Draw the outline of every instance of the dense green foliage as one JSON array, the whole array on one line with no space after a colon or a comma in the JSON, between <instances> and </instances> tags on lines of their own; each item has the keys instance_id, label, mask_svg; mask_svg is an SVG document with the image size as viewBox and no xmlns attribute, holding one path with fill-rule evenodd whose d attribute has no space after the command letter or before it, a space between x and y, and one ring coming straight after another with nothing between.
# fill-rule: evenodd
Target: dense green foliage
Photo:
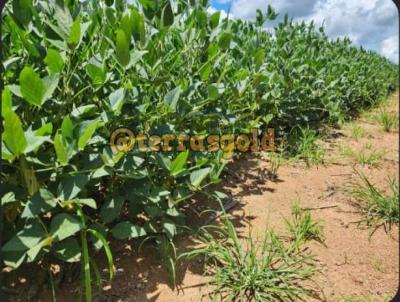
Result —
<instances>
[{"instance_id":1,"label":"dense green foliage","mask_svg":"<svg viewBox=\"0 0 400 302\"><path fill-rule=\"evenodd\" d=\"M219 13L207 14L207 3L186 0L168 1L136 0L129 4L122 0L97 1L16 0L8 2L2 14L2 55L4 69L2 99L3 132L1 165L3 184L1 188L3 213L5 220L2 253L5 264L15 267L47 257L55 257L70 262L84 260L83 270L90 275L89 255L91 250L104 248L112 265L112 255L107 243L110 238L123 239L154 236L160 247L166 268L174 275L173 237L185 222L180 208L195 192L207 193L206 186L217 182L225 164L221 152L200 153L178 152L161 153L147 152L112 153L109 144L110 131L121 126L150 133L210 133L249 132L251 128L274 127L281 138L295 127L324 122L339 123L358 108L370 105L383 99L397 84L397 66L377 54L352 46L348 39L332 41L312 24L296 24L287 18L276 26L272 34L262 28L265 21L276 19L276 14L270 6L265 14L259 11L256 22L222 19Z\"/></svg>"}]
</instances>

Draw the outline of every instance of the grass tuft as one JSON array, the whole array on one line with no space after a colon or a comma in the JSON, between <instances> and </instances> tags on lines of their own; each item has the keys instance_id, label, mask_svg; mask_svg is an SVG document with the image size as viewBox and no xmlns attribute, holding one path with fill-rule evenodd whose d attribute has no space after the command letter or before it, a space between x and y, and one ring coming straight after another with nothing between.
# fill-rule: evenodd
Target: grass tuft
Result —
<instances>
[{"instance_id":1,"label":"grass tuft","mask_svg":"<svg viewBox=\"0 0 400 302\"><path fill-rule=\"evenodd\" d=\"M315 240L321 243L324 242L322 226L320 222L313 219L310 212L301 208L297 202L292 205L292 215L291 220L285 219L286 225L291 237L291 243L294 250L297 251L299 250L302 244L309 240Z\"/></svg>"},{"instance_id":2,"label":"grass tuft","mask_svg":"<svg viewBox=\"0 0 400 302\"><path fill-rule=\"evenodd\" d=\"M390 132L390 131L398 128L398 117L395 113L389 112L385 109L381 109L377 115L376 114L376 118L382 127L385 132Z\"/></svg>"},{"instance_id":3,"label":"grass tuft","mask_svg":"<svg viewBox=\"0 0 400 302\"><path fill-rule=\"evenodd\" d=\"M317 131L309 128L300 128L300 131L295 134L294 139L294 148L290 152L296 154L294 159L299 159L304 160L308 167L312 165L322 164L324 161L326 149L317 143L318 138Z\"/></svg>"},{"instance_id":4,"label":"grass tuft","mask_svg":"<svg viewBox=\"0 0 400 302\"><path fill-rule=\"evenodd\" d=\"M379 163L383 158L385 154L385 152L384 151L380 151L373 149L371 145L366 145L363 149L359 150L356 151L347 146L340 146L340 147L339 151L341 155L348 157L352 159L357 163L363 165L373 166L377 166Z\"/></svg>"},{"instance_id":5,"label":"grass tuft","mask_svg":"<svg viewBox=\"0 0 400 302\"><path fill-rule=\"evenodd\" d=\"M390 230L393 224L399 224L399 187L398 182L394 179L388 178L389 190L390 192L387 194L371 183L365 175L357 171L357 173L361 181L352 187L352 194L365 217L359 222L373 228L370 237L379 227L383 226L386 232Z\"/></svg>"},{"instance_id":6,"label":"grass tuft","mask_svg":"<svg viewBox=\"0 0 400 302\"><path fill-rule=\"evenodd\" d=\"M180 255L180 257L190 258L202 255L206 257L207 273L212 275L211 285L215 288L211 294L215 300L219 298L224 301L304 301L306 297L317 297L317 292L304 286L304 281L311 281L317 271L314 256L302 250L294 251L292 243L288 244L270 230L266 230L261 244L252 238L251 231L249 237L240 241L233 225L227 218L223 218L223 227L211 226L202 229L201 240L205 246Z\"/></svg>"}]
</instances>

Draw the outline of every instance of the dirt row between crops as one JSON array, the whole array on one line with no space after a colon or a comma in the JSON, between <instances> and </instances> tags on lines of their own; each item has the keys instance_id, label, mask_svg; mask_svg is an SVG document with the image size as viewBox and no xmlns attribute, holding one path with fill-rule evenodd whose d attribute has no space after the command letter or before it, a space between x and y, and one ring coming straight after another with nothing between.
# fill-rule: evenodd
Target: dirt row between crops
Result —
<instances>
[{"instance_id":1,"label":"dirt row between crops","mask_svg":"<svg viewBox=\"0 0 400 302\"><path fill-rule=\"evenodd\" d=\"M321 142L328 149L325 164L309 167L300 161L279 168L277 180L270 180L267 176L270 163L262 156L247 156L231 164L220 188L232 194L233 198L240 201L230 212L238 232L245 237L248 233L250 223L255 234L262 234L266 227L275 229L279 234L285 234L283 217L289 217L293 200L298 200L303 208L309 208L314 218L322 222L325 241L325 246L314 241L307 244L312 253L316 254L321 271L315 279L327 301L339 301L351 297L359 299L367 297L380 302L389 297L393 297L398 288L399 264L399 239L397 226L388 234L380 227L369 241L369 230L360 228L356 223L361 217L346 190L357 178L354 168L362 172L375 184L380 188L386 188L388 175L398 179L399 155L398 157L399 136L398 129L387 134L378 123L369 121L362 117L339 130L330 129L330 137ZM203 265L201 260L194 260L187 263L181 263L177 272L179 290L173 290L168 286L167 275L162 269L157 252L154 248L147 246L139 254L136 241L128 244L119 245L116 254L117 275L112 287L106 287L103 296L96 299L100 301L161 301L166 302L211 301L208 295L210 289L207 283L208 277L203 276ZM339 151L342 145L362 152L366 145L375 150L385 151L385 155L375 167L359 165ZM57 301L69 301L79 285L73 282L62 284ZM195 244L191 237L184 236L176 241L178 251L186 250ZM351 137L351 128L355 125L364 129L367 136L357 139ZM398 113L398 94L394 94L389 109ZM41 295L44 302L48 295ZM201 206L195 210L201 211Z\"/></svg>"}]
</instances>

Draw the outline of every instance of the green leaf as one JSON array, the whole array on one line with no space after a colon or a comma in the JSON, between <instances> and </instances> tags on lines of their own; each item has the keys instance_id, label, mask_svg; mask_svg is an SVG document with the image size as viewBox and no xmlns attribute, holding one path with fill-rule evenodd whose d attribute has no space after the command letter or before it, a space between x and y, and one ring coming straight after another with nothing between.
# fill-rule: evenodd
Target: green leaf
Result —
<instances>
[{"instance_id":1,"label":"green leaf","mask_svg":"<svg viewBox=\"0 0 400 302\"><path fill-rule=\"evenodd\" d=\"M116 219L120 214L124 201L124 197L115 197L105 202L101 208L100 213L100 215L104 223L109 223Z\"/></svg>"},{"instance_id":2,"label":"green leaf","mask_svg":"<svg viewBox=\"0 0 400 302\"><path fill-rule=\"evenodd\" d=\"M58 161L63 165L66 165L68 162L69 158L68 153L61 136L59 131L57 131L54 138L54 146L56 153Z\"/></svg>"},{"instance_id":3,"label":"green leaf","mask_svg":"<svg viewBox=\"0 0 400 302\"><path fill-rule=\"evenodd\" d=\"M43 102L51 98L58 85L59 79L59 74L51 74L43 79L44 85L45 83L46 90L43 98Z\"/></svg>"},{"instance_id":4,"label":"green leaf","mask_svg":"<svg viewBox=\"0 0 400 302\"><path fill-rule=\"evenodd\" d=\"M162 11L162 22L163 26L167 27L172 25L174 21L174 17L170 1L168 0L165 5Z\"/></svg>"},{"instance_id":5,"label":"green leaf","mask_svg":"<svg viewBox=\"0 0 400 302\"><path fill-rule=\"evenodd\" d=\"M135 41L140 41L142 47L145 43L146 36L145 29L144 19L140 12L136 9L132 9L130 18L132 23L133 23L133 32Z\"/></svg>"},{"instance_id":6,"label":"green leaf","mask_svg":"<svg viewBox=\"0 0 400 302\"><path fill-rule=\"evenodd\" d=\"M77 175L71 176L67 176L63 178L58 187L58 192L59 198L64 201L66 200L70 200L76 197L81 191L85 186L89 180L88 175L78 174Z\"/></svg>"},{"instance_id":7,"label":"green leaf","mask_svg":"<svg viewBox=\"0 0 400 302\"><path fill-rule=\"evenodd\" d=\"M134 29L134 22L132 22L130 15L125 15L121 18L120 25L120 29L122 29L123 30L125 34L127 39L130 40L131 37Z\"/></svg>"},{"instance_id":8,"label":"green leaf","mask_svg":"<svg viewBox=\"0 0 400 302\"><path fill-rule=\"evenodd\" d=\"M208 85L207 89L208 91L208 97L210 100L214 100L218 99L220 95L219 92L218 88L216 86L212 85Z\"/></svg>"},{"instance_id":9,"label":"green leaf","mask_svg":"<svg viewBox=\"0 0 400 302\"><path fill-rule=\"evenodd\" d=\"M119 62L122 66L126 66L129 64L130 58L129 46L129 42L124 31L119 29L116 33L116 56Z\"/></svg>"},{"instance_id":10,"label":"green leaf","mask_svg":"<svg viewBox=\"0 0 400 302\"><path fill-rule=\"evenodd\" d=\"M4 130L3 134L2 139L9 150L17 157L24 153L27 146L27 142L22 126L22 124L17 114L12 111L3 112L4 120Z\"/></svg>"},{"instance_id":11,"label":"green leaf","mask_svg":"<svg viewBox=\"0 0 400 302\"><path fill-rule=\"evenodd\" d=\"M228 49L230 48L230 44L232 39L232 34L227 32L225 32L221 34L219 39L218 44L221 49Z\"/></svg>"},{"instance_id":12,"label":"green leaf","mask_svg":"<svg viewBox=\"0 0 400 302\"><path fill-rule=\"evenodd\" d=\"M13 0L12 3L13 11L13 15L17 21L18 20L22 25L26 26L28 25L32 18L32 0Z\"/></svg>"},{"instance_id":13,"label":"green leaf","mask_svg":"<svg viewBox=\"0 0 400 302\"><path fill-rule=\"evenodd\" d=\"M33 151L35 151L36 153L37 150L43 143L48 142L52 142L48 136L39 136L35 135L35 133L31 131L27 131L26 130L25 135L27 142L27 146L24 151L25 154L27 154Z\"/></svg>"},{"instance_id":14,"label":"green leaf","mask_svg":"<svg viewBox=\"0 0 400 302\"><path fill-rule=\"evenodd\" d=\"M187 150L185 151L180 153L172 162L170 166L170 170L172 175L176 176L178 174L183 170L187 160L189 153L189 151Z\"/></svg>"},{"instance_id":15,"label":"green leaf","mask_svg":"<svg viewBox=\"0 0 400 302\"><path fill-rule=\"evenodd\" d=\"M271 5L268 5L267 14L267 18L272 21L276 19L278 15L272 7Z\"/></svg>"},{"instance_id":16,"label":"green leaf","mask_svg":"<svg viewBox=\"0 0 400 302\"><path fill-rule=\"evenodd\" d=\"M265 58L266 53L265 55L265 51L264 49L261 49L257 50L257 51L255 55L255 63L258 69L263 63Z\"/></svg>"},{"instance_id":17,"label":"green leaf","mask_svg":"<svg viewBox=\"0 0 400 302\"><path fill-rule=\"evenodd\" d=\"M46 88L44 83L31 67L25 67L21 72L19 77L20 85L20 90L22 95L26 101L33 105L41 106L46 92Z\"/></svg>"},{"instance_id":18,"label":"green leaf","mask_svg":"<svg viewBox=\"0 0 400 302\"><path fill-rule=\"evenodd\" d=\"M119 88L119 89L110 94L109 99L109 103L111 108L115 114L116 116L120 115L122 107L124 103L125 90L123 88Z\"/></svg>"},{"instance_id":19,"label":"green leaf","mask_svg":"<svg viewBox=\"0 0 400 302\"><path fill-rule=\"evenodd\" d=\"M212 29L216 28L218 26L220 18L220 11L218 11L214 13L210 16L210 24Z\"/></svg>"},{"instance_id":20,"label":"green leaf","mask_svg":"<svg viewBox=\"0 0 400 302\"><path fill-rule=\"evenodd\" d=\"M111 230L112 235L116 238L119 239L128 239L140 237L146 235L145 229L143 227L135 225L128 221L124 221L119 223Z\"/></svg>"},{"instance_id":21,"label":"green leaf","mask_svg":"<svg viewBox=\"0 0 400 302\"><path fill-rule=\"evenodd\" d=\"M14 155L10 152L4 143L3 139L1 142L1 159L6 160L10 162L11 162L15 159L15 155Z\"/></svg>"},{"instance_id":22,"label":"green leaf","mask_svg":"<svg viewBox=\"0 0 400 302\"><path fill-rule=\"evenodd\" d=\"M45 232L40 224L37 220L34 220L29 223L10 240L2 247L2 251L5 252L25 251L35 246L45 236Z\"/></svg>"},{"instance_id":23,"label":"green leaf","mask_svg":"<svg viewBox=\"0 0 400 302\"><path fill-rule=\"evenodd\" d=\"M167 93L164 98L164 102L175 112L176 112L177 103L179 99L180 93L180 88L179 86L175 88Z\"/></svg>"},{"instance_id":24,"label":"green leaf","mask_svg":"<svg viewBox=\"0 0 400 302\"><path fill-rule=\"evenodd\" d=\"M193 186L197 188L199 187L202 181L206 178L209 173L211 169L211 168L207 167L209 168L205 168L193 171L190 175L190 181Z\"/></svg>"},{"instance_id":25,"label":"green leaf","mask_svg":"<svg viewBox=\"0 0 400 302\"><path fill-rule=\"evenodd\" d=\"M177 233L176 226L173 222L169 221L164 221L162 224L163 231L164 231L169 239L172 240L173 238Z\"/></svg>"},{"instance_id":26,"label":"green leaf","mask_svg":"<svg viewBox=\"0 0 400 302\"><path fill-rule=\"evenodd\" d=\"M73 202L74 203L84 206L85 205L93 209L97 209L97 205L95 200L91 198L84 198L82 199L74 199Z\"/></svg>"},{"instance_id":27,"label":"green leaf","mask_svg":"<svg viewBox=\"0 0 400 302\"><path fill-rule=\"evenodd\" d=\"M88 120L90 121L85 121L81 123L79 127L79 131L80 137L78 141L78 146L79 150L83 150L85 147L88 141L90 140L94 133L97 128L98 122L97 120L91 120L93 121Z\"/></svg>"},{"instance_id":28,"label":"green leaf","mask_svg":"<svg viewBox=\"0 0 400 302\"><path fill-rule=\"evenodd\" d=\"M42 213L49 211L53 208L57 206L57 201L52 193L46 189L42 188L36 192L26 204L24 210L21 215L22 218L33 218Z\"/></svg>"},{"instance_id":29,"label":"green leaf","mask_svg":"<svg viewBox=\"0 0 400 302\"><path fill-rule=\"evenodd\" d=\"M72 46L73 47L75 47L79 45L81 38L81 27L80 18L78 17L73 23L71 27L68 40L68 44Z\"/></svg>"},{"instance_id":30,"label":"green leaf","mask_svg":"<svg viewBox=\"0 0 400 302\"><path fill-rule=\"evenodd\" d=\"M63 261L71 263L72 262L76 262L80 261L81 255L81 248L78 242L75 238L68 238L60 242L55 243L53 249L56 257L57 257Z\"/></svg>"},{"instance_id":31,"label":"green leaf","mask_svg":"<svg viewBox=\"0 0 400 302\"><path fill-rule=\"evenodd\" d=\"M103 70L102 68L93 64L87 64L86 67L86 72L91 79L93 84L96 85L103 85L106 79L106 74Z\"/></svg>"},{"instance_id":32,"label":"green leaf","mask_svg":"<svg viewBox=\"0 0 400 302\"><path fill-rule=\"evenodd\" d=\"M207 81L209 78L212 70L211 69L211 64L208 62L202 66L199 71L200 73L200 77L202 81Z\"/></svg>"},{"instance_id":33,"label":"green leaf","mask_svg":"<svg viewBox=\"0 0 400 302\"><path fill-rule=\"evenodd\" d=\"M63 119L63 121L61 125L61 130L62 138L66 140L72 140L74 139L73 134L74 126L68 114Z\"/></svg>"},{"instance_id":34,"label":"green leaf","mask_svg":"<svg viewBox=\"0 0 400 302\"><path fill-rule=\"evenodd\" d=\"M26 252L30 250L35 248L42 240L46 235L46 234L43 228L37 220L31 220L31 222L24 226L24 228L20 231L5 244L2 248L2 252L3 260L5 264L15 268L21 265L26 256Z\"/></svg>"},{"instance_id":35,"label":"green leaf","mask_svg":"<svg viewBox=\"0 0 400 302\"><path fill-rule=\"evenodd\" d=\"M45 58L44 61L47 65L51 73L58 73L62 72L64 66L64 62L62 57L59 51L53 49L49 49Z\"/></svg>"},{"instance_id":36,"label":"green leaf","mask_svg":"<svg viewBox=\"0 0 400 302\"><path fill-rule=\"evenodd\" d=\"M15 194L14 192L8 192L2 196L1 200L1 204L2 206L8 203L12 203L12 202L16 201Z\"/></svg>"},{"instance_id":37,"label":"green leaf","mask_svg":"<svg viewBox=\"0 0 400 302\"><path fill-rule=\"evenodd\" d=\"M3 118L8 112L12 111L12 96L10 91L8 87L5 87L2 93L1 103L1 107Z\"/></svg>"},{"instance_id":38,"label":"green leaf","mask_svg":"<svg viewBox=\"0 0 400 302\"><path fill-rule=\"evenodd\" d=\"M53 218L50 224L50 233L53 239L57 241L61 241L75 234L81 230L82 226L80 220L74 216L64 213L60 213Z\"/></svg>"},{"instance_id":39,"label":"green leaf","mask_svg":"<svg viewBox=\"0 0 400 302\"><path fill-rule=\"evenodd\" d=\"M52 134L53 126L51 122L50 122L43 125L39 128L34 131L34 134L37 136L43 136Z\"/></svg>"},{"instance_id":40,"label":"green leaf","mask_svg":"<svg viewBox=\"0 0 400 302\"><path fill-rule=\"evenodd\" d=\"M102 233L94 229L88 229L89 234L93 235L99 241L100 241L103 247L106 254L107 259L109 267L109 282L111 282L114 276L114 266L113 257L110 246L109 245L106 240L106 239Z\"/></svg>"}]
</instances>

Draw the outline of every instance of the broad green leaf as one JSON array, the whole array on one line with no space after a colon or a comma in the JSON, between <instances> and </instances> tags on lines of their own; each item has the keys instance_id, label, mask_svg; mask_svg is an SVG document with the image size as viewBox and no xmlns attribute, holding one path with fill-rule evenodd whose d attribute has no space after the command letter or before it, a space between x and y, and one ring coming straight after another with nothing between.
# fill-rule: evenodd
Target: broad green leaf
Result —
<instances>
[{"instance_id":1,"label":"broad green leaf","mask_svg":"<svg viewBox=\"0 0 400 302\"><path fill-rule=\"evenodd\" d=\"M140 41L142 47L145 43L146 37L145 29L145 25L143 16L138 10L134 8L131 12L131 18L130 16L131 21L133 24L133 32L135 41Z\"/></svg>"},{"instance_id":2,"label":"broad green leaf","mask_svg":"<svg viewBox=\"0 0 400 302\"><path fill-rule=\"evenodd\" d=\"M109 98L109 102L110 106L116 116L120 115L122 107L124 103L125 90L122 88L120 88L110 94Z\"/></svg>"},{"instance_id":3,"label":"broad green leaf","mask_svg":"<svg viewBox=\"0 0 400 302\"><path fill-rule=\"evenodd\" d=\"M105 202L101 208L100 213L101 218L104 223L109 223L116 219L120 214L124 201L124 197L115 197Z\"/></svg>"},{"instance_id":4,"label":"broad green leaf","mask_svg":"<svg viewBox=\"0 0 400 302\"><path fill-rule=\"evenodd\" d=\"M5 87L2 93L1 104L1 108L3 117L11 111L12 111L12 96L10 91L8 87Z\"/></svg>"},{"instance_id":5,"label":"broad green leaf","mask_svg":"<svg viewBox=\"0 0 400 302\"><path fill-rule=\"evenodd\" d=\"M6 160L10 162L11 162L15 159L15 155L10 152L12 151L8 150L8 149L4 143L3 139L1 142L1 159Z\"/></svg>"},{"instance_id":6,"label":"broad green leaf","mask_svg":"<svg viewBox=\"0 0 400 302\"><path fill-rule=\"evenodd\" d=\"M19 160L20 172L21 177L26 188L28 192L29 197L30 196L37 192L40 188L39 183L37 179L36 174L32 167L31 163L30 163L26 160L25 156L21 156Z\"/></svg>"},{"instance_id":7,"label":"broad green leaf","mask_svg":"<svg viewBox=\"0 0 400 302\"><path fill-rule=\"evenodd\" d=\"M162 11L162 22L163 26L167 27L172 25L174 21L174 17L170 1L168 0L167 0L165 5Z\"/></svg>"},{"instance_id":8,"label":"broad green leaf","mask_svg":"<svg viewBox=\"0 0 400 302\"><path fill-rule=\"evenodd\" d=\"M177 233L176 226L172 221L164 221L162 224L163 231L164 231L169 239L172 240Z\"/></svg>"},{"instance_id":9,"label":"broad green leaf","mask_svg":"<svg viewBox=\"0 0 400 302\"><path fill-rule=\"evenodd\" d=\"M119 29L116 33L116 56L119 62L122 66L127 66L129 63L130 59L129 42L124 31Z\"/></svg>"},{"instance_id":10,"label":"broad green leaf","mask_svg":"<svg viewBox=\"0 0 400 302\"><path fill-rule=\"evenodd\" d=\"M42 105L46 91L46 88L44 83L31 67L24 67L20 74L19 78L20 84L20 90L23 97L26 101L33 105L40 106Z\"/></svg>"},{"instance_id":11,"label":"broad green leaf","mask_svg":"<svg viewBox=\"0 0 400 302\"><path fill-rule=\"evenodd\" d=\"M56 257L66 262L77 262L80 260L81 256L81 248L77 240L76 239L71 237L64 240L60 242L55 243L53 249Z\"/></svg>"},{"instance_id":12,"label":"broad green leaf","mask_svg":"<svg viewBox=\"0 0 400 302\"><path fill-rule=\"evenodd\" d=\"M83 206L87 206L93 209L96 209L97 207L96 201L94 199L90 198L86 198L80 199L81 198L76 198L74 199L65 201L61 203L63 207L68 206L66 205L77 204Z\"/></svg>"},{"instance_id":13,"label":"broad green leaf","mask_svg":"<svg viewBox=\"0 0 400 302\"><path fill-rule=\"evenodd\" d=\"M189 151L187 150L185 151L180 153L172 162L170 168L171 174L175 176L176 175L180 173L183 170L187 160L189 153Z\"/></svg>"},{"instance_id":14,"label":"broad green leaf","mask_svg":"<svg viewBox=\"0 0 400 302\"><path fill-rule=\"evenodd\" d=\"M83 150L88 142L90 140L97 128L98 123L97 119L92 121L86 121L81 123L79 127L79 131L80 137L78 141L78 146L79 150Z\"/></svg>"},{"instance_id":15,"label":"broad green leaf","mask_svg":"<svg viewBox=\"0 0 400 302\"><path fill-rule=\"evenodd\" d=\"M230 48L230 44L232 39L232 34L228 32L225 32L221 34L219 39L218 44L221 49L228 49Z\"/></svg>"},{"instance_id":16,"label":"broad green leaf","mask_svg":"<svg viewBox=\"0 0 400 302\"><path fill-rule=\"evenodd\" d=\"M78 17L73 23L69 33L68 44L72 46L73 47L75 47L79 45L81 38L81 27L80 18Z\"/></svg>"},{"instance_id":17,"label":"broad green leaf","mask_svg":"<svg viewBox=\"0 0 400 302\"><path fill-rule=\"evenodd\" d=\"M128 41L130 41L134 28L134 21L133 23L129 15L125 14L121 19L120 24L120 30L121 28L124 32Z\"/></svg>"},{"instance_id":18,"label":"broad green leaf","mask_svg":"<svg viewBox=\"0 0 400 302\"><path fill-rule=\"evenodd\" d=\"M29 224L25 225L23 229L19 232L1 248L3 252L12 251L25 251L33 247L44 237L45 233L42 226L35 219Z\"/></svg>"},{"instance_id":19,"label":"broad green leaf","mask_svg":"<svg viewBox=\"0 0 400 302\"><path fill-rule=\"evenodd\" d=\"M62 240L71 236L80 231L82 227L80 220L74 216L69 214L64 213L60 213L53 218L50 224L50 234L53 239L57 241L62 241Z\"/></svg>"},{"instance_id":20,"label":"broad green leaf","mask_svg":"<svg viewBox=\"0 0 400 302\"><path fill-rule=\"evenodd\" d=\"M119 239L128 239L140 237L146 235L145 229L143 227L135 225L128 221L124 221L119 223L111 230L112 235L116 238Z\"/></svg>"},{"instance_id":21,"label":"broad green leaf","mask_svg":"<svg viewBox=\"0 0 400 302\"><path fill-rule=\"evenodd\" d=\"M77 203L81 205L85 205L93 209L97 209L97 205L95 200L91 198L86 198L82 199L79 199L75 200L75 203Z\"/></svg>"},{"instance_id":22,"label":"broad green leaf","mask_svg":"<svg viewBox=\"0 0 400 302\"><path fill-rule=\"evenodd\" d=\"M76 108L71 112L71 116L75 118L80 118L84 116L90 116L95 114L97 109L96 105L92 104L88 104L90 105L83 105Z\"/></svg>"},{"instance_id":23,"label":"broad green leaf","mask_svg":"<svg viewBox=\"0 0 400 302\"><path fill-rule=\"evenodd\" d=\"M210 16L210 23L212 29L213 27L213 29L217 27L219 23L220 17L220 11L218 11L214 13Z\"/></svg>"},{"instance_id":24,"label":"broad green leaf","mask_svg":"<svg viewBox=\"0 0 400 302\"><path fill-rule=\"evenodd\" d=\"M210 69L212 68L210 63L208 62L202 66L199 71L200 73L200 77L202 81L207 81L209 78L212 70Z\"/></svg>"},{"instance_id":25,"label":"broad green leaf","mask_svg":"<svg viewBox=\"0 0 400 302\"><path fill-rule=\"evenodd\" d=\"M57 205L57 202L53 194L49 191L47 189L41 188L29 199L25 206L24 210L21 215L22 218L33 218L42 213L49 211Z\"/></svg>"},{"instance_id":26,"label":"broad green leaf","mask_svg":"<svg viewBox=\"0 0 400 302\"><path fill-rule=\"evenodd\" d=\"M44 61L47 65L51 73L58 73L62 72L64 66L64 62L60 52L54 49L49 49L45 58Z\"/></svg>"},{"instance_id":27,"label":"broad green leaf","mask_svg":"<svg viewBox=\"0 0 400 302\"><path fill-rule=\"evenodd\" d=\"M26 131L25 133L25 137L27 141L27 147L25 148L24 153L27 154L33 151L37 151L37 150L43 143L48 142L52 143L49 136L38 136L32 131Z\"/></svg>"},{"instance_id":28,"label":"broad green leaf","mask_svg":"<svg viewBox=\"0 0 400 302\"><path fill-rule=\"evenodd\" d=\"M134 66L148 51L147 50L143 51L140 51L136 50L132 52L129 64L128 64L127 68Z\"/></svg>"},{"instance_id":29,"label":"broad green leaf","mask_svg":"<svg viewBox=\"0 0 400 302\"><path fill-rule=\"evenodd\" d=\"M32 18L32 9L33 11L32 4L32 0L13 0L12 3L13 11L13 15L22 25L27 26L31 20Z\"/></svg>"},{"instance_id":30,"label":"broad green leaf","mask_svg":"<svg viewBox=\"0 0 400 302\"><path fill-rule=\"evenodd\" d=\"M19 85L9 85L7 86L12 93L13 94L16 96L21 97L19 98L24 98L21 92L21 89Z\"/></svg>"},{"instance_id":31,"label":"broad green leaf","mask_svg":"<svg viewBox=\"0 0 400 302\"><path fill-rule=\"evenodd\" d=\"M179 99L180 93L180 88L179 86L175 88L167 93L164 98L164 102L175 112L176 112L177 103Z\"/></svg>"},{"instance_id":32,"label":"broad green leaf","mask_svg":"<svg viewBox=\"0 0 400 302\"><path fill-rule=\"evenodd\" d=\"M14 192L8 192L2 196L1 200L1 204L2 206L8 203L12 203L12 202L16 201L15 194Z\"/></svg>"},{"instance_id":33,"label":"broad green leaf","mask_svg":"<svg viewBox=\"0 0 400 302\"><path fill-rule=\"evenodd\" d=\"M59 79L59 74L51 74L43 79L44 85L45 83L46 90L43 98L43 102L51 98L58 85Z\"/></svg>"},{"instance_id":34,"label":"broad green leaf","mask_svg":"<svg viewBox=\"0 0 400 302\"><path fill-rule=\"evenodd\" d=\"M46 235L46 234L43 228L37 220L31 220L28 224L5 244L2 248L2 257L5 264L15 268L19 266L23 261L26 256L26 252L30 249L35 247Z\"/></svg>"},{"instance_id":35,"label":"broad green leaf","mask_svg":"<svg viewBox=\"0 0 400 302\"><path fill-rule=\"evenodd\" d=\"M90 64L86 65L86 72L91 79L94 85L101 85L105 82L106 78L106 74L103 70L102 68L93 64Z\"/></svg>"},{"instance_id":36,"label":"broad green leaf","mask_svg":"<svg viewBox=\"0 0 400 302\"><path fill-rule=\"evenodd\" d=\"M163 168L168 171L171 171L171 160L164 154L160 153L156 153L155 156L156 159L158 164Z\"/></svg>"},{"instance_id":37,"label":"broad green leaf","mask_svg":"<svg viewBox=\"0 0 400 302\"><path fill-rule=\"evenodd\" d=\"M34 131L34 134L37 136L43 136L52 134L53 126L54 125L50 122L45 124L44 124L39 128Z\"/></svg>"},{"instance_id":38,"label":"broad green leaf","mask_svg":"<svg viewBox=\"0 0 400 302\"><path fill-rule=\"evenodd\" d=\"M206 178L209 173L211 169L211 168L207 167L209 168L205 168L193 171L190 175L190 181L193 186L197 188L200 186L202 181Z\"/></svg>"},{"instance_id":39,"label":"broad green leaf","mask_svg":"<svg viewBox=\"0 0 400 302\"><path fill-rule=\"evenodd\" d=\"M214 100L218 99L220 95L218 89L218 88L213 85L208 85L207 89L208 91L208 97L210 100Z\"/></svg>"},{"instance_id":40,"label":"broad green leaf","mask_svg":"<svg viewBox=\"0 0 400 302\"><path fill-rule=\"evenodd\" d=\"M65 146L59 131L57 131L54 138L54 146L56 153L58 161L63 165L65 165L67 164L69 159L68 152Z\"/></svg>"},{"instance_id":41,"label":"broad green leaf","mask_svg":"<svg viewBox=\"0 0 400 302\"><path fill-rule=\"evenodd\" d=\"M78 174L77 175L69 176L64 177L59 184L57 191L58 191L59 198L64 201L65 200L70 200L74 198L82 191L89 180L88 175Z\"/></svg>"},{"instance_id":42,"label":"broad green leaf","mask_svg":"<svg viewBox=\"0 0 400 302\"><path fill-rule=\"evenodd\" d=\"M3 112L4 122L4 130L2 139L9 150L17 157L24 153L27 146L27 142L22 126L22 124L17 114L12 111Z\"/></svg>"},{"instance_id":43,"label":"broad green leaf","mask_svg":"<svg viewBox=\"0 0 400 302\"><path fill-rule=\"evenodd\" d=\"M71 119L70 119L69 115L66 115L63 120L61 127L61 130L62 138L66 140L73 140L74 138L73 134L74 126Z\"/></svg>"}]
</instances>

